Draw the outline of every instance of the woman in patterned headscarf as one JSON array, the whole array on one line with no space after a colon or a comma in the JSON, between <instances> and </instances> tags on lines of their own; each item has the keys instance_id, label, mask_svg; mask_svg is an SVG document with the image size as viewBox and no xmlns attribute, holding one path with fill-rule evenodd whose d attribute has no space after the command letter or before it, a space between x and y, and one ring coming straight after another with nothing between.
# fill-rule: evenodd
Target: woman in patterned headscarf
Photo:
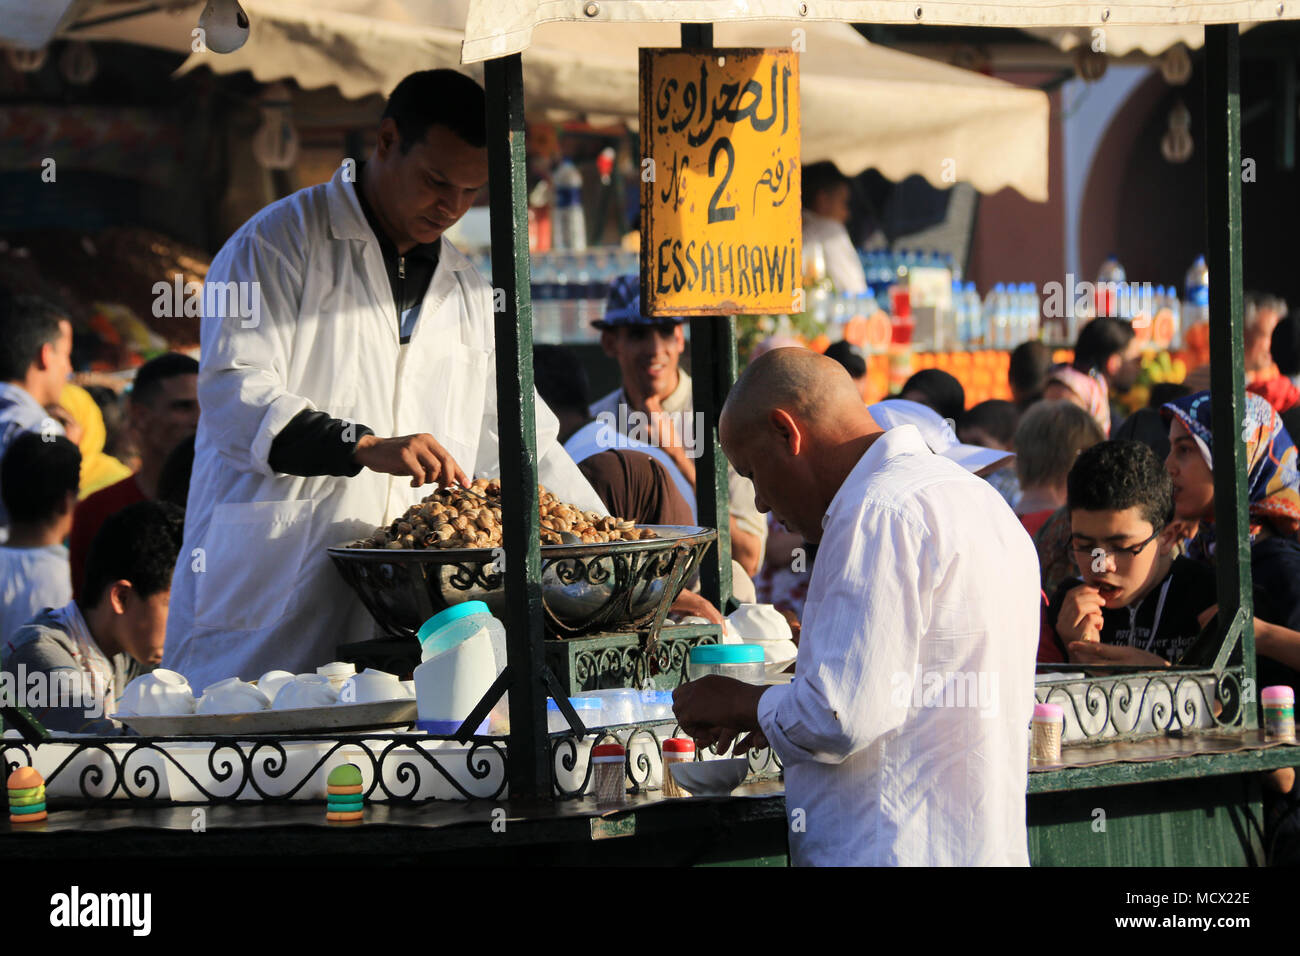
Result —
<instances>
[{"instance_id":1,"label":"woman in patterned headscarf","mask_svg":"<svg viewBox=\"0 0 1300 956\"><path fill-rule=\"evenodd\" d=\"M1261 686L1278 683L1295 686L1300 665L1300 547L1296 537L1300 524L1300 475L1297 471L1297 450L1273 408L1263 398L1249 393L1240 437L1245 440L1250 521L1250 553L1256 621L1255 628ZM1187 556L1212 563L1216 558L1214 514L1214 438L1211 426L1211 394L1205 390L1163 405L1160 413L1170 425L1171 452L1165 463L1174 485L1175 520L1199 526L1187 547Z\"/></svg>"},{"instance_id":2,"label":"woman in patterned headscarf","mask_svg":"<svg viewBox=\"0 0 1300 956\"><path fill-rule=\"evenodd\" d=\"M1051 367L1049 371L1043 397L1046 401L1069 400L1091 414L1101 428L1103 436L1109 436L1111 423L1108 386L1098 373L1083 373L1065 363Z\"/></svg>"},{"instance_id":3,"label":"woman in patterned headscarf","mask_svg":"<svg viewBox=\"0 0 1300 956\"><path fill-rule=\"evenodd\" d=\"M1268 401L1249 393L1241 436L1246 441L1247 479L1252 542L1276 537L1294 542L1300 526L1300 475L1297 471L1297 448ZM1174 482L1176 516L1181 520L1200 522L1202 527L1192 543L1190 556L1209 559L1214 554L1213 441L1210 392L1202 391L1163 405L1161 413L1170 426L1171 453L1166 463Z\"/></svg>"},{"instance_id":4,"label":"woman in patterned headscarf","mask_svg":"<svg viewBox=\"0 0 1300 956\"><path fill-rule=\"evenodd\" d=\"M1240 436L1246 443L1247 485L1250 519L1250 560L1253 585L1258 686L1280 684L1296 687L1300 676L1300 559L1300 546L1295 538L1300 527L1300 476L1297 472L1297 450L1273 408L1261 396L1249 394ZM1161 413L1170 426L1171 452L1165 463L1174 483L1175 518L1200 525L1188 549L1189 556L1212 562L1215 556L1213 467L1214 457L1210 392L1202 391L1162 406ZM1266 840L1271 849L1270 862L1300 862L1300 791L1291 768L1270 773L1265 790Z\"/></svg>"}]
</instances>

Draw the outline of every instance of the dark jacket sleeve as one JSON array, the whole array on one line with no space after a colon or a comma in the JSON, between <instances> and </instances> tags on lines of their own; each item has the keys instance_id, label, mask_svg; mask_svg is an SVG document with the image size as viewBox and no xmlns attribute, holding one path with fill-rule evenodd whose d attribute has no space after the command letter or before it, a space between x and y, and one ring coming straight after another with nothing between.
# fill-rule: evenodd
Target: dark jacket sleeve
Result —
<instances>
[{"instance_id":1,"label":"dark jacket sleeve","mask_svg":"<svg viewBox=\"0 0 1300 956\"><path fill-rule=\"evenodd\" d=\"M334 418L322 411L304 410L294 417L272 441L268 462L276 472L303 477L320 476L353 477L360 472L362 466L353 460L356 444L363 436L375 434L366 426Z\"/></svg>"}]
</instances>

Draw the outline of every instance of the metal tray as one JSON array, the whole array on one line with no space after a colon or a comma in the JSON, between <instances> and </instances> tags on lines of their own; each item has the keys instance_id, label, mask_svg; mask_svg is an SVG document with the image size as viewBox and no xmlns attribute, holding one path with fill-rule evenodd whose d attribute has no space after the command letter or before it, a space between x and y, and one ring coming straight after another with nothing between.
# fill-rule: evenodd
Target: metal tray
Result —
<instances>
[{"instance_id":1,"label":"metal tray","mask_svg":"<svg viewBox=\"0 0 1300 956\"><path fill-rule=\"evenodd\" d=\"M407 726L415 722L417 715L417 702L412 698L395 700L276 710L267 710L241 714L198 714L163 716L113 716L143 736L165 736L257 734L281 734L291 732L318 733L322 732L383 729Z\"/></svg>"}]
</instances>

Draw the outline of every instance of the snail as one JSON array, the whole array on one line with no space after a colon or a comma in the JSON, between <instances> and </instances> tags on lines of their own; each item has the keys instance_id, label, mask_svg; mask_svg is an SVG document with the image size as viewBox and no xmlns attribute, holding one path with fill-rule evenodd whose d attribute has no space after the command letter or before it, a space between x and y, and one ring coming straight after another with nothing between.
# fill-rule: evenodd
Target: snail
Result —
<instances>
[{"instance_id":1,"label":"snail","mask_svg":"<svg viewBox=\"0 0 1300 956\"><path fill-rule=\"evenodd\" d=\"M373 534L352 543L349 547L358 548L400 550L487 548L501 547L503 539L500 479L477 479L467 488L444 488L426 496L386 527L377 528ZM573 534L586 544L642 540L656 536L650 529L638 529L631 520L584 511L562 500L539 485L539 536L543 545L565 544L566 535Z\"/></svg>"}]
</instances>

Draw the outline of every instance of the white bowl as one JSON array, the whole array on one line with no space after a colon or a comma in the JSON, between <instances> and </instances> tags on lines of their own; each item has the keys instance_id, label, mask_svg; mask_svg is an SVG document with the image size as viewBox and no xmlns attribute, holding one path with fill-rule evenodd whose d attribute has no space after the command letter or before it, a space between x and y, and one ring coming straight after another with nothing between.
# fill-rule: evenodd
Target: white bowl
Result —
<instances>
[{"instance_id":1,"label":"white bowl","mask_svg":"<svg viewBox=\"0 0 1300 956\"><path fill-rule=\"evenodd\" d=\"M195 708L196 714L241 714L270 709L271 700L262 690L250 683L232 677L215 683L206 687Z\"/></svg>"},{"instance_id":2,"label":"white bowl","mask_svg":"<svg viewBox=\"0 0 1300 956\"><path fill-rule=\"evenodd\" d=\"M679 786L696 796L720 796L729 794L742 783L749 772L748 758L741 757L698 762L677 762L669 764L669 769Z\"/></svg>"},{"instance_id":3,"label":"white bowl","mask_svg":"<svg viewBox=\"0 0 1300 956\"><path fill-rule=\"evenodd\" d=\"M283 670L271 670L260 676L255 683L272 702L280 688L294 679L295 675L291 672Z\"/></svg>"},{"instance_id":4,"label":"white bowl","mask_svg":"<svg viewBox=\"0 0 1300 956\"><path fill-rule=\"evenodd\" d=\"M195 697L189 684L182 674L166 669L159 668L133 679L124 690L118 709L119 713L142 716L174 716L194 713Z\"/></svg>"},{"instance_id":5,"label":"white bowl","mask_svg":"<svg viewBox=\"0 0 1300 956\"><path fill-rule=\"evenodd\" d=\"M336 690L340 690L346 680L356 674L355 665L351 663L334 661L316 668L316 673L327 677Z\"/></svg>"},{"instance_id":6,"label":"white bowl","mask_svg":"<svg viewBox=\"0 0 1300 956\"><path fill-rule=\"evenodd\" d=\"M784 616L771 605L744 604L728 617L729 630L745 643L763 646L766 664L787 664L797 658L797 645L793 642L791 628Z\"/></svg>"},{"instance_id":7,"label":"white bowl","mask_svg":"<svg viewBox=\"0 0 1300 956\"><path fill-rule=\"evenodd\" d=\"M390 700L406 699L406 692L396 675L368 668L361 673L353 675L345 680L339 694L340 703L369 703Z\"/></svg>"},{"instance_id":8,"label":"white bowl","mask_svg":"<svg viewBox=\"0 0 1300 956\"><path fill-rule=\"evenodd\" d=\"M280 688L271 707L276 710L328 706L338 703L338 691L334 687L329 677L319 674L300 674Z\"/></svg>"},{"instance_id":9,"label":"white bowl","mask_svg":"<svg viewBox=\"0 0 1300 956\"><path fill-rule=\"evenodd\" d=\"M739 608L727 617L728 628L746 643L765 643L791 640L792 634L789 624L785 618L772 604L742 604Z\"/></svg>"}]
</instances>

